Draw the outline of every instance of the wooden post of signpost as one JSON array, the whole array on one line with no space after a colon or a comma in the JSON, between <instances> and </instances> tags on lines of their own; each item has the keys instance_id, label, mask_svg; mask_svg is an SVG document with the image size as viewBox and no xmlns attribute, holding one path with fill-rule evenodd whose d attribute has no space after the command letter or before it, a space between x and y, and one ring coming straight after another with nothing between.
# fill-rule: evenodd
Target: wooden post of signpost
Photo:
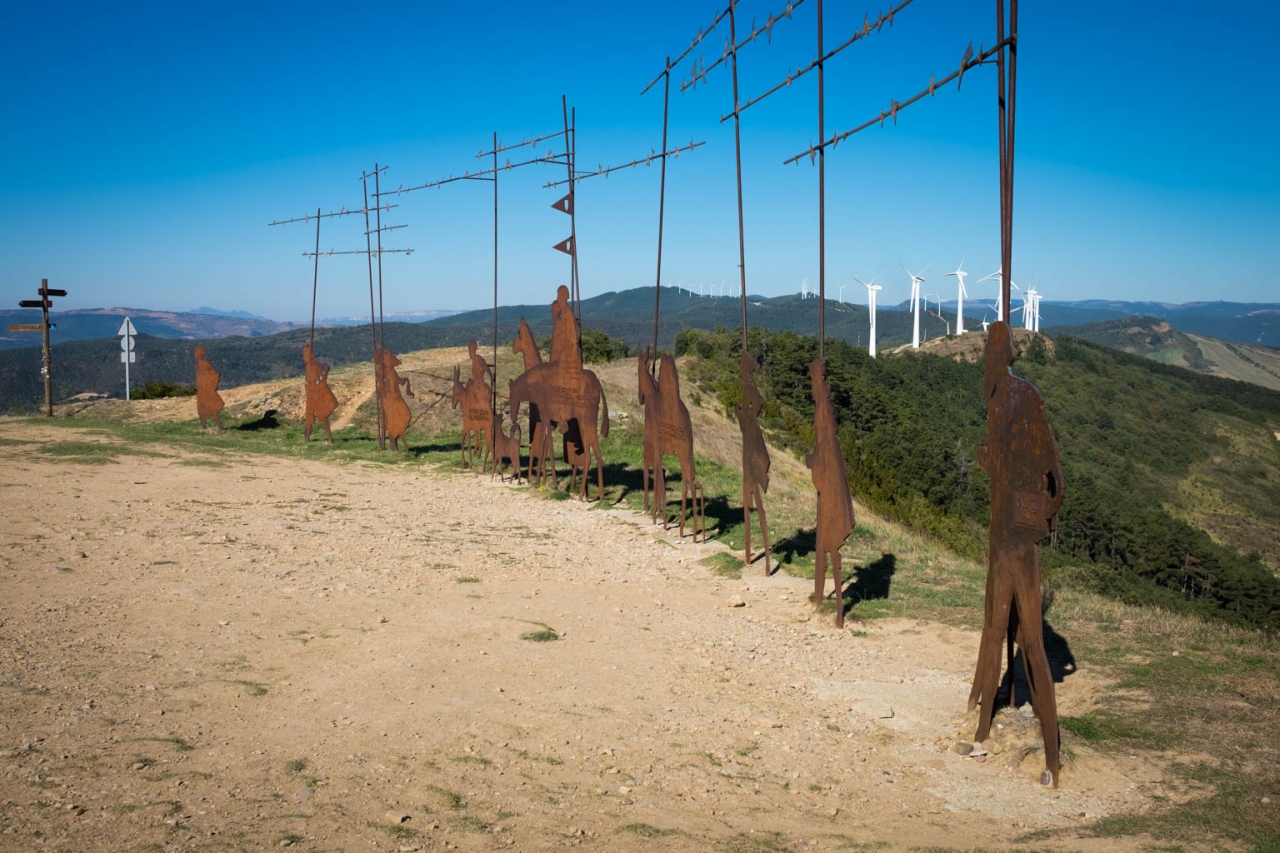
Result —
<instances>
[{"instance_id":1,"label":"wooden post of signpost","mask_svg":"<svg viewBox=\"0 0 1280 853\"><path fill-rule=\"evenodd\" d=\"M48 279L43 279L38 292L41 298L37 300L20 300L19 307L25 308L41 308L43 321L39 324L17 324L9 326L9 331L42 331L42 370L44 386L46 416L53 417L51 373L50 331L49 314L51 298L67 296L67 290L48 288Z\"/></svg>"}]
</instances>

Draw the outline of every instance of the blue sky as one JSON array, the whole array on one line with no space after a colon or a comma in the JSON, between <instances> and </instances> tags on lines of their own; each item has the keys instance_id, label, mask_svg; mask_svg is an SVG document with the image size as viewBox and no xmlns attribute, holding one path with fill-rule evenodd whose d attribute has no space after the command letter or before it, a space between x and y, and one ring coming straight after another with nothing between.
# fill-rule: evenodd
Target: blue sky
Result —
<instances>
[{"instance_id":1,"label":"blue sky","mask_svg":"<svg viewBox=\"0 0 1280 853\"><path fill-rule=\"evenodd\" d=\"M337 4L228 2L84 4L56 2L5 6L0 99L0 292L7 303L32 296L41 276L71 293L59 307L220 308L301 321L310 312L312 227L266 227L271 220L361 204L360 172L387 164L386 186L411 185L487 165L473 156L497 134L502 143L561 127L560 94L577 110L579 168L622 163L660 147L662 91L639 92L722 8L723 0L648 3ZM1037 287L1047 299L1280 301L1273 281L1280 262L1280 104L1269 78L1280 44L1280 8L1271 3L1085 2L1024 4L1021 11L1014 280ZM860 133L828 153L826 282L829 296L865 302L865 291L851 279L880 273L882 306L906 300L911 283L901 268L931 266L923 290L954 298L954 280L939 277L964 259L973 298L994 296L975 280L998 266L995 73L992 66L900 114L898 125ZM743 114L748 288L777 296L818 282L816 168L782 164L817 137L815 73ZM671 143L707 142L669 165L663 283L737 287L737 245L732 123L718 120L732 105L726 67L692 90L671 93ZM386 222L407 225L386 239L415 253L384 257L386 311L469 309L492 304L492 187L463 182L401 196ZM995 41L991 0L916 0L886 29L836 56L827 66L827 133L860 123L954 69L965 47ZM577 199L582 295L654 284L659 169L654 166L583 181ZM563 191L543 188L563 171L537 165L502 173L500 185L500 301L548 303L568 276L567 258L550 247L567 235L567 218L549 208ZM750 98L816 56L816 0L808 0L740 57L742 97ZM328 318L368 312L368 279L362 257L321 260L318 314ZM836 45L879 7L826 0L826 40ZM363 246L363 221L325 221L322 249ZM783 2L740 0L740 29L781 9ZM720 53L728 28L704 42L708 61Z\"/></svg>"}]
</instances>

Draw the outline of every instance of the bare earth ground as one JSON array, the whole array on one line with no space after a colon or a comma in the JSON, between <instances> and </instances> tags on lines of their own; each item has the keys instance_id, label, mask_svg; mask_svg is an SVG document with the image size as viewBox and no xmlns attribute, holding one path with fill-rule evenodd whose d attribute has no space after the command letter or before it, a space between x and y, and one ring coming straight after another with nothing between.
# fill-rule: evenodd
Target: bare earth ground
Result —
<instances>
[{"instance_id":1,"label":"bare earth ground","mask_svg":"<svg viewBox=\"0 0 1280 853\"><path fill-rule=\"evenodd\" d=\"M964 714L978 634L929 622L882 620L837 631L805 601L807 582L751 567L742 582L720 579L698 560L722 547L681 542L632 513L554 501L475 475L267 457L215 457L176 448L90 467L31 452L40 442L112 438L24 422L0 422L0 850L252 850L286 845L309 850L561 849L746 850L1009 846L1088 850L1141 849L1144 839L1095 839L1088 832L1095 819L1186 796L1151 758L1074 750L1058 790L1040 788L1036 721L1012 709L1000 716L1003 751L980 765L951 751L958 735L973 732ZM1081 714L1107 685L1085 668L1058 688L1061 713ZM534 641L549 626L559 639ZM725 607L734 594L748 606Z\"/></svg>"}]
</instances>

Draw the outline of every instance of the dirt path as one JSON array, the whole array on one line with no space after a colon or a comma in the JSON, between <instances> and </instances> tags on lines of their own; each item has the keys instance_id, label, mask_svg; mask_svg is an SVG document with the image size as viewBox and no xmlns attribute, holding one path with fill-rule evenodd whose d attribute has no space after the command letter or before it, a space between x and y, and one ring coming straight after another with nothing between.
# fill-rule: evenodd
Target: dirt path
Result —
<instances>
[{"instance_id":1,"label":"dirt path","mask_svg":"<svg viewBox=\"0 0 1280 853\"><path fill-rule=\"evenodd\" d=\"M838 631L810 613L804 582L785 577L722 581L697 561L720 546L680 543L631 514L550 500L481 477L268 458L232 461L175 450L87 466L37 452L45 441L108 440L63 429L0 421L0 584L0 850L253 850L286 845L310 850L543 849L833 849L877 841L891 846L1001 847L1034 836L1036 847L1087 850L1139 849L1137 840L1092 839L1087 829L1098 817L1142 809L1171 792L1158 769L1141 760L1076 751L1056 792L1035 785L1034 721L1012 711L1001 717L1006 750L982 765L953 753L977 644L976 633L924 622L884 621ZM1103 686L1081 671L1059 695L1066 714ZM535 641L549 627L560 639Z\"/></svg>"}]
</instances>

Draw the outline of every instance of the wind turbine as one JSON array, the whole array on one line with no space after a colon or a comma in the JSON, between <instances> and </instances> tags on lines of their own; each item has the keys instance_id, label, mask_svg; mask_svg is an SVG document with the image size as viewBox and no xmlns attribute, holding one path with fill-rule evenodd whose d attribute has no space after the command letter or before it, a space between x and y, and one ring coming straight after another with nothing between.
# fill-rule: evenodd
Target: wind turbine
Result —
<instances>
[{"instance_id":1,"label":"wind turbine","mask_svg":"<svg viewBox=\"0 0 1280 853\"><path fill-rule=\"evenodd\" d=\"M869 354L872 358L876 358L876 304L877 300L876 293L884 288L876 283L874 275L870 283L861 281L855 277L854 279L868 288L868 299L870 322L869 345Z\"/></svg>"},{"instance_id":2,"label":"wind turbine","mask_svg":"<svg viewBox=\"0 0 1280 853\"><path fill-rule=\"evenodd\" d=\"M1023 312L1024 328L1028 330L1034 330L1034 317L1038 293L1034 288L1030 288L1023 293L1024 299Z\"/></svg>"},{"instance_id":3,"label":"wind turbine","mask_svg":"<svg viewBox=\"0 0 1280 853\"><path fill-rule=\"evenodd\" d=\"M995 281L1000 289L997 296L996 303L997 322L1005 320L1003 313L1002 294L1003 296L1002 279L1002 270L998 270L987 276L979 280L979 282L991 281ZM1016 290L1020 290L1019 286L1015 283L1011 281L1011 287Z\"/></svg>"},{"instance_id":4,"label":"wind turbine","mask_svg":"<svg viewBox=\"0 0 1280 853\"><path fill-rule=\"evenodd\" d=\"M911 273L903 264L903 269L910 276L912 283L911 299L913 316L913 349L918 349L920 344L920 284L925 280L921 274L928 269L928 265L918 273Z\"/></svg>"},{"instance_id":5,"label":"wind turbine","mask_svg":"<svg viewBox=\"0 0 1280 853\"><path fill-rule=\"evenodd\" d=\"M847 284L841 284L839 292L839 300L842 305L843 303L843 291Z\"/></svg>"},{"instance_id":6,"label":"wind turbine","mask_svg":"<svg viewBox=\"0 0 1280 853\"><path fill-rule=\"evenodd\" d=\"M802 281L802 285L801 294L802 300L808 298L807 281L807 276Z\"/></svg>"},{"instance_id":7,"label":"wind turbine","mask_svg":"<svg viewBox=\"0 0 1280 853\"><path fill-rule=\"evenodd\" d=\"M967 272L962 269L963 265L963 258L956 271L945 274L948 276L955 276L958 280L957 325L956 334L961 335L965 333L963 322L963 301L967 294L965 286L965 279Z\"/></svg>"}]
</instances>

